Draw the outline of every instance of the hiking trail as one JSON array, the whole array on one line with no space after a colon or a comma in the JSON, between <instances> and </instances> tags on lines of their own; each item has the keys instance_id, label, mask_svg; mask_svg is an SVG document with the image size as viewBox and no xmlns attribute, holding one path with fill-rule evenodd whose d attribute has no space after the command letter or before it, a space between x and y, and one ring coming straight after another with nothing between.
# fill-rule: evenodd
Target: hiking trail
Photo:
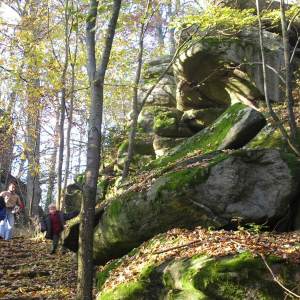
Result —
<instances>
[{"instance_id":1,"label":"hiking trail","mask_svg":"<svg viewBox=\"0 0 300 300\"><path fill-rule=\"evenodd\" d=\"M49 241L21 237L17 237L8 241L0 240L0 300L19 300L52 299L58 300L62 299L66 300L75 298L77 277L77 265L72 253L68 252L63 255L58 251L55 255L49 254L50 245Z\"/></svg>"}]
</instances>

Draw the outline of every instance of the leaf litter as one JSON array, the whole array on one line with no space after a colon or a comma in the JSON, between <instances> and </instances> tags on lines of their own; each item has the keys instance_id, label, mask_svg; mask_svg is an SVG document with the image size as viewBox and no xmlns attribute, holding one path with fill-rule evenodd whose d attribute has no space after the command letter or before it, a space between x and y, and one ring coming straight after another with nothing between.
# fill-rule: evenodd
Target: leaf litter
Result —
<instances>
[{"instance_id":1,"label":"leaf litter","mask_svg":"<svg viewBox=\"0 0 300 300\"><path fill-rule=\"evenodd\" d=\"M39 240L35 239L21 237L17 237L9 241L0 240L0 300L51 299L59 300L62 299L66 300L71 299L75 299L76 293L77 271L77 264L72 253L68 252L63 255L59 252L54 255L49 254L51 243L42 239Z\"/></svg>"},{"instance_id":2,"label":"leaf litter","mask_svg":"<svg viewBox=\"0 0 300 300\"><path fill-rule=\"evenodd\" d=\"M207 255L213 257L223 257L249 251L255 255L274 255L289 262L300 265L300 232L280 233L273 233L267 232L257 233L242 229L236 231L214 230L205 229L198 227L193 230L176 228L163 233L144 243L139 247L123 257L116 268L112 268L109 272L109 278L104 284L101 289L106 290L115 288L118 284L128 282L137 279L137 275L141 274L142 270L149 265L154 265L158 266L166 261L193 257L196 255ZM98 267L98 272L105 271L114 261L110 261L107 265Z\"/></svg>"}]
</instances>

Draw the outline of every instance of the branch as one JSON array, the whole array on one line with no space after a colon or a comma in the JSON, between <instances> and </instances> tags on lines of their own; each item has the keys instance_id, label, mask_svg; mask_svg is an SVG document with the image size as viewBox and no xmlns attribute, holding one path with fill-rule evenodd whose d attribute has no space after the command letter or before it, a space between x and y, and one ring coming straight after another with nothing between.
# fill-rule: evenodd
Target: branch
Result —
<instances>
[{"instance_id":1,"label":"branch","mask_svg":"<svg viewBox=\"0 0 300 300\"><path fill-rule=\"evenodd\" d=\"M179 54L180 52L192 38L195 35L196 31L195 31L191 36L184 41L176 51L172 58L172 59L168 65L165 70L160 76L157 80L155 84L149 89L147 93L142 100L142 101L141 105L139 109L139 114L142 109L145 103L150 95L154 89L158 84L164 77L172 66L175 60Z\"/></svg>"},{"instance_id":2,"label":"branch","mask_svg":"<svg viewBox=\"0 0 300 300\"><path fill-rule=\"evenodd\" d=\"M287 28L287 32L289 32L291 28L293 22L300 13L300 9L299 11L295 13L295 14L290 21L288 27Z\"/></svg>"},{"instance_id":3,"label":"branch","mask_svg":"<svg viewBox=\"0 0 300 300\"><path fill-rule=\"evenodd\" d=\"M290 64L291 64L294 58L295 54L297 50L298 45L300 41L300 37L298 37L297 41L294 47L292 54L290 58Z\"/></svg>"},{"instance_id":4,"label":"branch","mask_svg":"<svg viewBox=\"0 0 300 300\"><path fill-rule=\"evenodd\" d=\"M10 69L7 68L1 65L0 64L0 69L2 69L7 72L12 73L14 73L14 70ZM27 80L18 73L17 75L18 75L20 79L27 83L30 81Z\"/></svg>"},{"instance_id":5,"label":"branch","mask_svg":"<svg viewBox=\"0 0 300 300\"><path fill-rule=\"evenodd\" d=\"M300 299L300 296L296 294L290 290L285 287L279 280L274 273L271 268L268 264L263 254L259 254L261 257L265 265L269 271L272 276L274 281L290 295L299 299Z\"/></svg>"}]
</instances>

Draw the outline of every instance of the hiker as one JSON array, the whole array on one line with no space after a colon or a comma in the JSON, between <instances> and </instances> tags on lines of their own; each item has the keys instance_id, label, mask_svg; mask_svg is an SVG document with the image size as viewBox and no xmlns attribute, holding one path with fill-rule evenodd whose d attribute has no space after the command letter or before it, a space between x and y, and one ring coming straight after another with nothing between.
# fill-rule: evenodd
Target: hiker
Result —
<instances>
[{"instance_id":1,"label":"hiker","mask_svg":"<svg viewBox=\"0 0 300 300\"><path fill-rule=\"evenodd\" d=\"M0 198L1 196L4 200L5 204L5 217L4 219L0 221L0 236L5 240L10 240L13 236L13 232L15 220L15 218L14 214L19 213L20 209L24 209L24 205L21 201L19 196L16 193L16 186L14 182L11 182L8 187L8 190L0 193Z\"/></svg>"},{"instance_id":2,"label":"hiker","mask_svg":"<svg viewBox=\"0 0 300 300\"><path fill-rule=\"evenodd\" d=\"M1 195L0 200L0 222L4 220L6 217L6 207L5 202L3 197ZM0 239L3 239L2 235L1 237L0 235Z\"/></svg>"},{"instance_id":3,"label":"hiker","mask_svg":"<svg viewBox=\"0 0 300 300\"><path fill-rule=\"evenodd\" d=\"M56 251L58 247L60 237L65 225L65 221L69 220L77 216L80 213L77 211L71 212L67 214L64 213L58 210L57 211L56 205L53 203L48 206L49 214L43 218L42 222L41 223L41 230L42 232L46 231L46 233L45 237L52 240L52 245L50 254L54 254ZM62 252L64 252L64 248L63 247Z\"/></svg>"}]
</instances>

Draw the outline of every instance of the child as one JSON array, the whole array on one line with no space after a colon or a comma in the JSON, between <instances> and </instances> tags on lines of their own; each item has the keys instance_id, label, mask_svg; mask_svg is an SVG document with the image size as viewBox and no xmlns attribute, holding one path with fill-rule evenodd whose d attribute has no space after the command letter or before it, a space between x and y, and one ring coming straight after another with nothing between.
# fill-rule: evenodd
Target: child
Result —
<instances>
[{"instance_id":1,"label":"child","mask_svg":"<svg viewBox=\"0 0 300 300\"><path fill-rule=\"evenodd\" d=\"M58 210L57 210L56 206L53 202L52 204L50 204L48 208L49 210L49 214L42 220L41 225L41 230L42 232L46 231L46 235L45 237L52 240L52 246L50 254L54 254L56 251L58 246L61 233L64 229L65 221L73 218L78 215L78 212L76 211L66 214Z\"/></svg>"}]
</instances>

